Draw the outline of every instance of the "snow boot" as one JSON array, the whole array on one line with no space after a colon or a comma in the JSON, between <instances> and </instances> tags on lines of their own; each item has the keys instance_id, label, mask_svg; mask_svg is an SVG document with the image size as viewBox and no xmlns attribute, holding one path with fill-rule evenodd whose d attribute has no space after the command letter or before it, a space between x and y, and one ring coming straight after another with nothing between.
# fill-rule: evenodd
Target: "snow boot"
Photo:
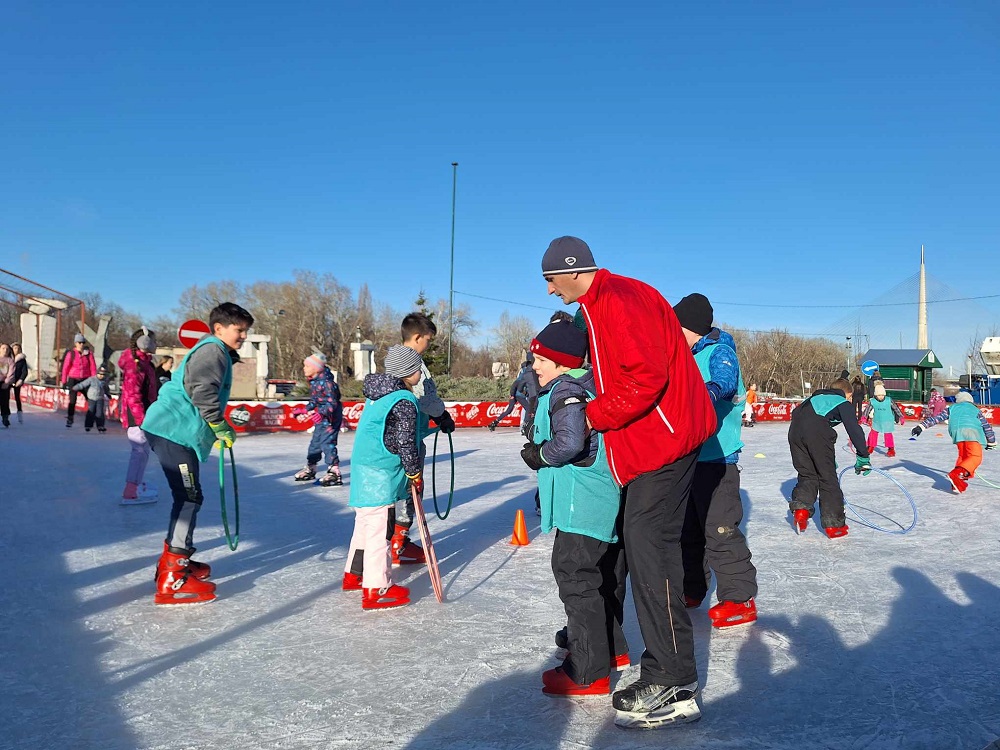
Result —
<instances>
[{"instance_id":1,"label":"snow boot","mask_svg":"<svg viewBox=\"0 0 1000 750\"><path fill-rule=\"evenodd\" d=\"M362 576L349 572L345 572L343 577L342 588L343 591L349 591L362 590Z\"/></svg>"},{"instance_id":2,"label":"snow boot","mask_svg":"<svg viewBox=\"0 0 1000 750\"><path fill-rule=\"evenodd\" d=\"M891 458L896 456L896 452L894 448L888 448L886 454L886 456Z\"/></svg>"},{"instance_id":3,"label":"snow boot","mask_svg":"<svg viewBox=\"0 0 1000 750\"><path fill-rule=\"evenodd\" d=\"M211 565L190 559L190 557L197 550L193 547L187 550L188 556L188 568L192 576L199 580L206 580L211 577ZM164 543L164 554L166 554L170 548L166 540ZM157 576L159 575L160 569L158 562L157 571Z\"/></svg>"},{"instance_id":4,"label":"snow boot","mask_svg":"<svg viewBox=\"0 0 1000 750\"><path fill-rule=\"evenodd\" d=\"M948 479L952 485L954 494L960 494L966 491L968 484L967 480L971 477L965 470L959 467L955 467L952 471L948 473Z\"/></svg>"},{"instance_id":5,"label":"snow boot","mask_svg":"<svg viewBox=\"0 0 1000 750\"><path fill-rule=\"evenodd\" d=\"M837 527L825 527L825 532L829 539L833 539L847 536L850 528L845 524Z\"/></svg>"},{"instance_id":6,"label":"snow boot","mask_svg":"<svg viewBox=\"0 0 1000 750\"><path fill-rule=\"evenodd\" d=\"M197 579L190 568L190 552L186 550L182 552L173 552L168 546L159 559L157 566L155 605L190 604L213 601L216 597L215 592L216 587L214 583Z\"/></svg>"},{"instance_id":7,"label":"snow boot","mask_svg":"<svg viewBox=\"0 0 1000 750\"><path fill-rule=\"evenodd\" d=\"M390 583L386 588L378 588L362 589L362 609L370 610L403 606L410 603L409 592L408 588L396 585Z\"/></svg>"},{"instance_id":8,"label":"snow boot","mask_svg":"<svg viewBox=\"0 0 1000 750\"><path fill-rule=\"evenodd\" d=\"M543 688L542 693L549 695L610 695L610 677L600 678L589 684L579 684L574 682L560 666L546 671L542 675Z\"/></svg>"},{"instance_id":9,"label":"snow boot","mask_svg":"<svg viewBox=\"0 0 1000 750\"><path fill-rule=\"evenodd\" d=\"M294 481L312 481L316 478L315 465L310 465L297 472L294 476Z\"/></svg>"},{"instance_id":10,"label":"snow boot","mask_svg":"<svg viewBox=\"0 0 1000 750\"><path fill-rule=\"evenodd\" d=\"M806 532L811 513L805 509L798 509L793 512L793 522L797 535Z\"/></svg>"},{"instance_id":11,"label":"snow boot","mask_svg":"<svg viewBox=\"0 0 1000 750\"><path fill-rule=\"evenodd\" d=\"M338 467L335 465L329 467L323 478L319 480L319 484L324 487L335 486L342 486L343 482Z\"/></svg>"},{"instance_id":12,"label":"snow boot","mask_svg":"<svg viewBox=\"0 0 1000 750\"><path fill-rule=\"evenodd\" d=\"M653 729L668 725L695 721L700 718L701 712L695 699L698 692L698 682L677 686L667 686L653 683L640 679L613 694L612 703L617 712L616 725L623 728L636 728Z\"/></svg>"},{"instance_id":13,"label":"snow boot","mask_svg":"<svg viewBox=\"0 0 1000 750\"><path fill-rule=\"evenodd\" d=\"M408 528L397 523L391 540L391 563L394 568L402 565L419 564L424 564L426 561L423 549L418 545L410 541L408 537Z\"/></svg>"},{"instance_id":14,"label":"snow boot","mask_svg":"<svg viewBox=\"0 0 1000 750\"><path fill-rule=\"evenodd\" d=\"M742 603L723 601L707 610L713 627L718 628L724 628L738 626L753 623L757 618L757 613L754 601L752 598Z\"/></svg>"}]
</instances>

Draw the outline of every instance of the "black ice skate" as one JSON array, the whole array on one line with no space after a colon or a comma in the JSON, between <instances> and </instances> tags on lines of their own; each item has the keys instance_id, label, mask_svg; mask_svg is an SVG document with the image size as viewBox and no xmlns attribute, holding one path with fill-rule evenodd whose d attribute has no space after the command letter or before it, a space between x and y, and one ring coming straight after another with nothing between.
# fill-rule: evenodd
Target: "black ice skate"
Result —
<instances>
[{"instance_id":1,"label":"black ice skate","mask_svg":"<svg viewBox=\"0 0 1000 750\"><path fill-rule=\"evenodd\" d=\"M617 712L616 725L623 728L654 729L669 725L697 721L702 715L695 699L698 691L698 682L680 686L667 686L655 684L641 679L614 693L612 701Z\"/></svg>"},{"instance_id":2,"label":"black ice skate","mask_svg":"<svg viewBox=\"0 0 1000 750\"><path fill-rule=\"evenodd\" d=\"M338 467L332 466L328 470L324 476L319 480L319 484L324 487L335 486L343 486L343 481Z\"/></svg>"}]
</instances>

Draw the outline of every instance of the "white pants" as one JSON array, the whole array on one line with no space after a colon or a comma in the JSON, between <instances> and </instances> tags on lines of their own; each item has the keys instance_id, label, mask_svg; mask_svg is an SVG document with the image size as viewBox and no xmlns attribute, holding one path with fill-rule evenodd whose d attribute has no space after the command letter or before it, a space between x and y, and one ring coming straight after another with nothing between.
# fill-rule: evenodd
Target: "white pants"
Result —
<instances>
[{"instance_id":1,"label":"white pants","mask_svg":"<svg viewBox=\"0 0 1000 750\"><path fill-rule=\"evenodd\" d=\"M127 436L130 443L131 449L126 481L138 485L142 483L144 474L148 461L150 449L145 435L140 427L128 427Z\"/></svg>"},{"instance_id":2,"label":"white pants","mask_svg":"<svg viewBox=\"0 0 1000 750\"><path fill-rule=\"evenodd\" d=\"M356 518L344 572L350 572L353 559L357 550L363 550L363 571L362 586L366 589L379 589L387 587L391 584L389 550L387 535L388 514L390 506L381 506L368 508L355 508Z\"/></svg>"},{"instance_id":3,"label":"white pants","mask_svg":"<svg viewBox=\"0 0 1000 750\"><path fill-rule=\"evenodd\" d=\"M745 403L742 419L746 422L752 422L754 417L753 404L749 403Z\"/></svg>"}]
</instances>

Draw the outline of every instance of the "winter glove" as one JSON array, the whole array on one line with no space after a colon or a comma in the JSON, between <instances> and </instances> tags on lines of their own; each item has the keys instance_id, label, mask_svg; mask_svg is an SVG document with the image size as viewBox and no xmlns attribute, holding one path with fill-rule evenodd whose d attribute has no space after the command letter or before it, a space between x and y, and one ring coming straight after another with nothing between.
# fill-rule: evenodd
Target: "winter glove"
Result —
<instances>
[{"instance_id":1,"label":"winter glove","mask_svg":"<svg viewBox=\"0 0 1000 750\"><path fill-rule=\"evenodd\" d=\"M987 443L986 447L985 445L986 450L995 450L996 448L996 444L994 443Z\"/></svg>"},{"instance_id":2,"label":"winter glove","mask_svg":"<svg viewBox=\"0 0 1000 750\"><path fill-rule=\"evenodd\" d=\"M500 423L502 419L497 418L488 425L488 429L492 432L496 430Z\"/></svg>"},{"instance_id":3,"label":"winter glove","mask_svg":"<svg viewBox=\"0 0 1000 750\"><path fill-rule=\"evenodd\" d=\"M208 423L217 439L214 445L218 448L231 448L236 440L236 435L232 427L226 420L216 423Z\"/></svg>"},{"instance_id":4,"label":"winter glove","mask_svg":"<svg viewBox=\"0 0 1000 750\"><path fill-rule=\"evenodd\" d=\"M411 487L415 489L419 497L423 496L424 485L421 472L418 472L414 475L406 475Z\"/></svg>"},{"instance_id":5,"label":"winter glove","mask_svg":"<svg viewBox=\"0 0 1000 750\"><path fill-rule=\"evenodd\" d=\"M448 411L444 411L439 417L435 418L435 421L443 433L448 434L454 432L456 426L453 418Z\"/></svg>"},{"instance_id":6,"label":"winter glove","mask_svg":"<svg viewBox=\"0 0 1000 750\"><path fill-rule=\"evenodd\" d=\"M520 453L522 458L527 466L532 470L537 471L541 468L547 466L541 455L541 448L544 443L540 445L533 443L525 443Z\"/></svg>"},{"instance_id":7,"label":"winter glove","mask_svg":"<svg viewBox=\"0 0 1000 750\"><path fill-rule=\"evenodd\" d=\"M866 457L857 457L855 464L855 471L856 475L860 475L864 474L866 477L872 470L870 459Z\"/></svg>"},{"instance_id":8,"label":"winter glove","mask_svg":"<svg viewBox=\"0 0 1000 750\"><path fill-rule=\"evenodd\" d=\"M919 436L922 433L923 429L920 425L914 427L911 431L911 436L915 438Z\"/></svg>"},{"instance_id":9,"label":"winter glove","mask_svg":"<svg viewBox=\"0 0 1000 750\"><path fill-rule=\"evenodd\" d=\"M312 423L317 425L321 422L323 418L321 414L317 411L307 412L307 417Z\"/></svg>"}]
</instances>

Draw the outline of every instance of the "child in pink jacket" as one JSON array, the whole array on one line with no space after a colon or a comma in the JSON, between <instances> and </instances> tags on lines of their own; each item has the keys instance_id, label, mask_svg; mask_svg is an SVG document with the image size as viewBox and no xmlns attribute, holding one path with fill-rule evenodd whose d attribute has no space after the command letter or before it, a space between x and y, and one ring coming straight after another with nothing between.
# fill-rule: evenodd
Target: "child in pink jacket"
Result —
<instances>
[{"instance_id":1,"label":"child in pink jacket","mask_svg":"<svg viewBox=\"0 0 1000 750\"><path fill-rule=\"evenodd\" d=\"M132 334L129 350L123 352L118 363L122 373L122 387L119 404L120 419L126 431L131 448L125 487L122 494L121 505L136 505L156 502L158 493L154 488L147 487L143 480L145 468L148 462L150 448L141 427L148 407L158 398L159 383L150 357L157 347L151 332L143 326Z\"/></svg>"}]
</instances>

